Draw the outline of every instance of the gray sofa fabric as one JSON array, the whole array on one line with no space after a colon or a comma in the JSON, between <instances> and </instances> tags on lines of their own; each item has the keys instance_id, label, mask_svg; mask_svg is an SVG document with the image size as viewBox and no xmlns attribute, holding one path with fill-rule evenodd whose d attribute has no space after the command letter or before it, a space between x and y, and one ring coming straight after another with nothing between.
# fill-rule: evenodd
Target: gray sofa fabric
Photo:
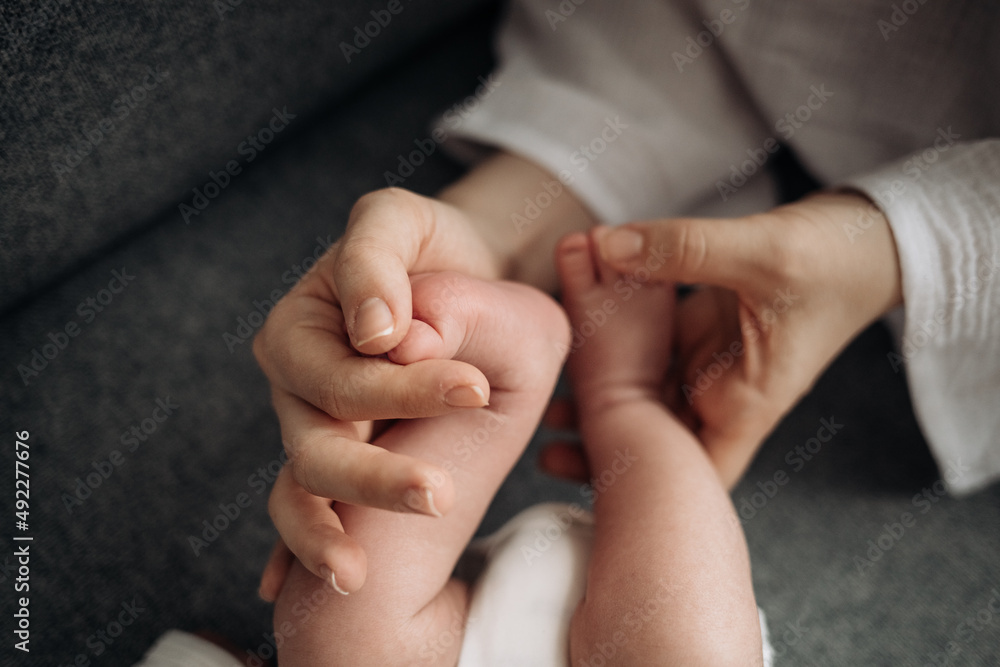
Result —
<instances>
[{"instance_id":1,"label":"gray sofa fabric","mask_svg":"<svg viewBox=\"0 0 1000 667\"><path fill-rule=\"evenodd\" d=\"M339 234L355 198L384 184L384 173L429 132L429 119L471 91L491 66L488 44L491 15L480 14L422 49L408 51L406 62L320 114L320 66L306 84L288 85L264 56L242 53L273 77L253 110L232 102L231 123L205 112L210 132L169 101L162 104L186 118L168 125L199 133L200 142L182 134L157 136L138 158L142 122L122 129L120 155L136 161L127 169L104 163L102 152L78 168L116 169L144 183L141 205L115 198L110 180L94 175L74 187L87 238L60 255L55 249L70 235L72 207L43 188L7 193L2 211L29 216L2 224L6 237L34 238L37 263L61 265L62 275L0 318L0 427L5 483L0 505L6 547L0 555L0 583L7 591L14 584L13 507L14 432L30 431L31 651L11 664L64 665L82 658L94 665L130 665L167 628L216 631L257 655L269 655L270 607L256 598L257 579L276 534L266 514L267 493L280 461L280 440L265 381L252 358L249 341L270 301L289 289L290 277ZM961 501L944 497L933 486L939 476L914 421L903 378L885 361L891 340L877 325L850 346L770 438L734 496L750 543L758 601L767 614L780 665L1000 665L999 601L1000 489L993 487ZM307 110L188 225L176 209L184 190L203 182L206 170L224 168L243 136L267 123L272 107ZM480 531L489 532L520 509L545 499L584 503L581 486L551 481L534 468L543 431L500 492ZM404 184L429 194L462 171L436 151ZM16 277L6 261L28 262L28 250L4 249L4 294L22 293L53 274ZM29 364L37 350L45 365L25 382L17 366ZM15 609L14 595L3 595L0 610L7 629ZM168 94L197 96L197 76ZM226 15L227 22L256 9L247 2ZM238 52L254 49L250 38L229 45ZM5 629L3 656L13 655L11 634ZM162 213L140 224L140 209Z\"/></svg>"},{"instance_id":2,"label":"gray sofa fabric","mask_svg":"<svg viewBox=\"0 0 1000 667\"><path fill-rule=\"evenodd\" d=\"M213 191L211 171L221 183L230 160L245 168L273 143L268 134L276 110L296 117L288 130L372 76L373 72L469 9L484 2L388 0L381 2L348 2L208 0L137 3L114 0L91 2L11 0L0 7L0 219L0 310L130 231L140 229L161 212L185 203L194 208L195 189Z\"/></svg>"}]
</instances>

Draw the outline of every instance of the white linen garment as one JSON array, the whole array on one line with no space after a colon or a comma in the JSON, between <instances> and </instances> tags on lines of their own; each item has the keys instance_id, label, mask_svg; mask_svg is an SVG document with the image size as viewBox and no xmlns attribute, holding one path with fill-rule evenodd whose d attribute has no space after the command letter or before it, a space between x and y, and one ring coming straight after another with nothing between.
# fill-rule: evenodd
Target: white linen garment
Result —
<instances>
[{"instance_id":1,"label":"white linen garment","mask_svg":"<svg viewBox=\"0 0 1000 667\"><path fill-rule=\"evenodd\" d=\"M1000 143L1000 86L1000 3L981 0L948 3L925 0L657 0L514 0L498 38L500 65L489 88L438 122L451 138L446 144L456 155L472 157L477 146L494 145L534 161L561 179L605 224L686 214L735 215L762 210L775 203L763 166L780 141L792 148L803 164L825 185L850 185L870 195L888 216L900 254L906 315L899 354L885 361L898 370L904 359L917 419L952 493L971 492L1000 477ZM864 219L844 227L848 238L863 229Z\"/></svg>"}]
</instances>

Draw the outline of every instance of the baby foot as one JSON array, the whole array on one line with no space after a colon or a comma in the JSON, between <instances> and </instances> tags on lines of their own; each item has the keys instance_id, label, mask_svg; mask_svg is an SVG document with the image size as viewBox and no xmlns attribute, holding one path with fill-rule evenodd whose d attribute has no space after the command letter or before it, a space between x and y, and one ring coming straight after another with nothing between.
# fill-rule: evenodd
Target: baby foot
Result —
<instances>
[{"instance_id":1,"label":"baby foot","mask_svg":"<svg viewBox=\"0 0 1000 667\"><path fill-rule=\"evenodd\" d=\"M572 324L572 339L569 360L569 369L581 414L633 399L658 399L670 358L672 318L675 297L673 285L652 282L639 276L627 276L616 272L599 259L595 240L608 231L599 227L590 234L576 233L565 237L556 248L556 261L562 287L562 299Z\"/></svg>"},{"instance_id":2,"label":"baby foot","mask_svg":"<svg viewBox=\"0 0 1000 667\"><path fill-rule=\"evenodd\" d=\"M402 342L386 356L395 363L407 364L436 359L451 359L474 365L489 379L490 392L536 390L539 378L553 376L561 366L566 348L567 324L563 311L553 299L536 289L518 283L478 281L453 272L417 275L411 278L413 314L410 330Z\"/></svg>"}]
</instances>

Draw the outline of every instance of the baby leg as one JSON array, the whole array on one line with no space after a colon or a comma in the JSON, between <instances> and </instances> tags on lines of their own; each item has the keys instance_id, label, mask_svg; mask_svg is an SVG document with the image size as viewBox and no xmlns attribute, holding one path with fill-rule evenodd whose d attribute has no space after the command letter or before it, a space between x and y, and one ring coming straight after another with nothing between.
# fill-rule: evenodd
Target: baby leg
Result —
<instances>
[{"instance_id":1,"label":"baby leg","mask_svg":"<svg viewBox=\"0 0 1000 667\"><path fill-rule=\"evenodd\" d=\"M762 665L761 639L744 537L727 493L699 441L661 404L660 390L669 362L673 286L641 282L615 273L595 258L591 239L579 233L562 241L557 254L564 301L575 331L569 365L580 417L580 428L594 480L596 531L585 596L572 620L570 646L573 666L610 665L703 665L707 667Z\"/></svg>"},{"instance_id":2,"label":"baby leg","mask_svg":"<svg viewBox=\"0 0 1000 667\"><path fill-rule=\"evenodd\" d=\"M454 274L435 274L413 278L414 321L406 339L389 356L398 363L418 363L425 359L452 358L475 365L490 382L489 405L434 418L397 422L375 442L384 448L434 462L452 475L455 495L450 512L438 518L339 504L335 507L345 528L365 549L368 559L367 580L359 591L343 596L296 564L275 606L275 632L281 634L281 665L338 665L387 667L393 665L455 665L459 652L467 604L465 586L449 577L497 489L527 444L555 383L566 350L569 332L564 314L555 302L535 289L508 283L486 283Z\"/></svg>"}]
</instances>

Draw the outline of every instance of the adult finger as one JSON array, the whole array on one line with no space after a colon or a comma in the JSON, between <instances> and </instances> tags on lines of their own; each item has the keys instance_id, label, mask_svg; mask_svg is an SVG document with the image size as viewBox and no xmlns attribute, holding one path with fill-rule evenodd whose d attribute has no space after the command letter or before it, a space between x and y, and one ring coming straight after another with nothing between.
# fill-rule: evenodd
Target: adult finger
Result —
<instances>
[{"instance_id":1,"label":"adult finger","mask_svg":"<svg viewBox=\"0 0 1000 667\"><path fill-rule=\"evenodd\" d=\"M284 392L274 391L274 405L281 422L282 438L290 460L288 465L297 484L308 492L321 497L351 504L389 510L420 513L438 517L449 510L453 501L454 492L450 476L442 469L422 460L392 452L360 440L363 436L358 430L359 424L336 421L302 400Z\"/></svg>"},{"instance_id":2,"label":"adult finger","mask_svg":"<svg viewBox=\"0 0 1000 667\"><path fill-rule=\"evenodd\" d=\"M258 594L263 600L273 603L277 598L283 586L294 559L294 555L281 538L279 537L274 546L262 574Z\"/></svg>"},{"instance_id":3,"label":"adult finger","mask_svg":"<svg viewBox=\"0 0 1000 667\"><path fill-rule=\"evenodd\" d=\"M542 423L546 428L561 430L572 430L577 428L578 422L576 412L575 405L571 399L564 397L553 397L542 418Z\"/></svg>"},{"instance_id":4,"label":"adult finger","mask_svg":"<svg viewBox=\"0 0 1000 667\"><path fill-rule=\"evenodd\" d=\"M311 494L296 483L287 465L279 474L271 493L268 506L271 518L288 548L309 571L328 582L340 593L345 595L361 588L366 577L367 563L364 551L356 541L345 534L343 526L328 500Z\"/></svg>"},{"instance_id":5,"label":"adult finger","mask_svg":"<svg viewBox=\"0 0 1000 667\"><path fill-rule=\"evenodd\" d=\"M617 228L599 238L599 248L602 258L616 270L641 277L643 272L654 279L689 284L705 283L741 291L758 287L762 290L769 289L773 275L784 269L783 263L786 259L773 222L762 215L745 219L711 219L683 218L631 223ZM768 285L756 285L763 281Z\"/></svg>"},{"instance_id":6,"label":"adult finger","mask_svg":"<svg viewBox=\"0 0 1000 667\"><path fill-rule=\"evenodd\" d=\"M489 392L489 385L483 373L470 364L437 358L403 366L383 358L363 357L346 345L342 332L342 315L337 311L320 315L312 296L289 295L272 313L273 326L266 325L254 342L254 350L259 363L273 385L305 400L335 418L350 421L362 421L391 418L411 418L437 416L464 407L482 407Z\"/></svg>"},{"instance_id":7,"label":"adult finger","mask_svg":"<svg viewBox=\"0 0 1000 667\"><path fill-rule=\"evenodd\" d=\"M401 341L409 328L412 312L412 299L408 274L424 271L456 270L471 275L478 275L495 271L494 260L483 242L454 207L396 188L391 188L370 193L359 199L352 210L346 232L339 244L333 269L333 278L343 310L350 339L355 348L368 354L386 353Z\"/></svg>"},{"instance_id":8,"label":"adult finger","mask_svg":"<svg viewBox=\"0 0 1000 667\"><path fill-rule=\"evenodd\" d=\"M560 441L547 444L539 456L539 466L549 475L570 481L586 482L589 477L590 470L582 449L579 444Z\"/></svg>"}]
</instances>

